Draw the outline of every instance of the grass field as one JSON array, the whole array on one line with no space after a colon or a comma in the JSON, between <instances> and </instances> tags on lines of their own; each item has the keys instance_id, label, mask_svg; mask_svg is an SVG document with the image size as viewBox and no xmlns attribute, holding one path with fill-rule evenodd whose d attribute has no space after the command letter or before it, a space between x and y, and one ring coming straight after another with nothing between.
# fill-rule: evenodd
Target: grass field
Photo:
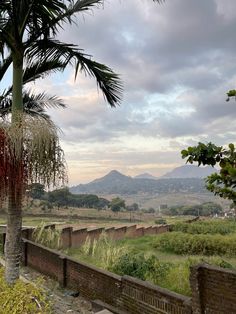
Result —
<instances>
[{"instance_id":1,"label":"grass field","mask_svg":"<svg viewBox=\"0 0 236 314\"><path fill-rule=\"evenodd\" d=\"M116 225L123 225L138 224L141 226L147 226L154 225L159 216L157 213L151 214L140 212L121 212L115 213L110 210L100 210L85 208L62 208L58 210L54 208L50 213L46 213L36 208L35 210L25 211L23 213L23 226L38 226L41 222L50 223L57 223L65 225L73 225L76 227L102 227L106 227ZM165 217L166 222L170 224L187 220L193 218L189 216L183 216L181 217ZM1 213L0 218L0 224L6 224L6 214Z\"/></svg>"},{"instance_id":2,"label":"grass field","mask_svg":"<svg viewBox=\"0 0 236 314\"><path fill-rule=\"evenodd\" d=\"M188 228L181 231L149 236L133 239L124 239L120 241L114 242L106 238L102 238L98 241L94 243L88 241L79 249L70 249L65 252L76 259L115 272L120 275L127 274L144 280L148 280L161 286L182 294L190 295L189 277L190 271L190 266L198 264L202 262L226 268L236 269L236 221L229 221L211 220L209 221L197 222L190 224ZM191 255L186 253L186 249L192 251L196 253ZM186 224L179 224L177 228L182 229Z\"/></svg>"}]
</instances>

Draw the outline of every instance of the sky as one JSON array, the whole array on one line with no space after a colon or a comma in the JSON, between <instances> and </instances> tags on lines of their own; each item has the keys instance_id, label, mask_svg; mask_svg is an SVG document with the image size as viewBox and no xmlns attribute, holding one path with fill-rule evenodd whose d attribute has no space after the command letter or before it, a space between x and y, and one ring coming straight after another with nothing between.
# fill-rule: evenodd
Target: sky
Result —
<instances>
[{"instance_id":1,"label":"sky","mask_svg":"<svg viewBox=\"0 0 236 314\"><path fill-rule=\"evenodd\" d=\"M226 91L236 88L236 75L235 71L236 59L236 43L235 39L236 21L236 0L168 0L162 5L155 4L150 0L106 0L104 6L77 17L78 26L66 27L60 34L60 40L76 44L97 61L105 64L121 75L124 87L122 104L116 108L110 108L97 88L95 80L81 74L75 82L73 68L68 68L64 74L58 73L37 82L31 87L37 91L43 90L52 95L58 95L67 104L67 108L50 112L53 119L63 132L61 139L67 162L69 177L69 185L88 182L104 175L113 169L132 176L146 172L159 176L186 162L181 159L180 151L188 146L196 145L200 141L205 143L210 141L222 146L236 140L236 101L226 102Z\"/></svg>"}]
</instances>

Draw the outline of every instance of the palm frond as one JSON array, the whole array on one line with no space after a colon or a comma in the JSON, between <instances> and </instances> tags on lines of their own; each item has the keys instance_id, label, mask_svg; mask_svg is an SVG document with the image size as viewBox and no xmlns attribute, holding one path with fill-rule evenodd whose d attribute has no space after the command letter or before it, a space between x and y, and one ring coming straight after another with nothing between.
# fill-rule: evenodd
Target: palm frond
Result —
<instances>
[{"instance_id":1,"label":"palm frond","mask_svg":"<svg viewBox=\"0 0 236 314\"><path fill-rule=\"evenodd\" d=\"M65 68L65 64L64 64L58 60L49 60L42 62L36 61L31 64L24 69L23 78L23 84L25 84L36 80L36 79L44 77L54 72L61 71L63 71Z\"/></svg>"},{"instance_id":2,"label":"palm frond","mask_svg":"<svg viewBox=\"0 0 236 314\"><path fill-rule=\"evenodd\" d=\"M65 105L62 100L55 96L50 96L45 93L33 94L32 92L28 91L24 91L23 96L23 100L24 112L29 115L33 117L39 117L44 119L48 121L52 121L51 120L48 114L46 114L46 109L51 108L65 108ZM1 118L5 118L7 116L11 113L12 103L12 98L13 97L10 96L0 99L0 116Z\"/></svg>"},{"instance_id":3,"label":"palm frond","mask_svg":"<svg viewBox=\"0 0 236 314\"><path fill-rule=\"evenodd\" d=\"M8 56L1 61L0 62L0 81L1 81L7 71L10 66L12 62L12 58L10 54L9 56Z\"/></svg>"},{"instance_id":4,"label":"palm frond","mask_svg":"<svg viewBox=\"0 0 236 314\"><path fill-rule=\"evenodd\" d=\"M83 53L81 49L74 45L68 45L56 40L51 39L49 40L40 40L35 43L28 49L26 53L27 61L30 65L32 59L33 60L43 61L49 62L53 60L59 62L63 63L65 67L69 64L75 65L75 77L77 77L78 72L82 72L86 75L92 76L96 78L97 84L103 93L104 97L111 106L113 107L120 103L121 99L122 91L122 84L120 79L118 75L112 71L112 69L105 65L97 62L91 59L91 56Z\"/></svg>"}]
</instances>

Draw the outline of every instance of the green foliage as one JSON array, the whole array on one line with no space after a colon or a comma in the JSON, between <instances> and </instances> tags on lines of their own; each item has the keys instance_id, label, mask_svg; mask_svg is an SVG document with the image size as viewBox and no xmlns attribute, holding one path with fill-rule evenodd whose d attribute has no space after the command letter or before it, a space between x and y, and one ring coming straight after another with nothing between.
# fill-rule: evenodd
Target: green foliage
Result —
<instances>
[{"instance_id":1,"label":"green foliage","mask_svg":"<svg viewBox=\"0 0 236 314\"><path fill-rule=\"evenodd\" d=\"M120 275L127 275L135 277L140 279L145 280L149 274L154 272L157 265L156 264L157 260L155 256L145 257L144 253L136 254L128 253L120 256L118 260L116 262L112 267L112 271Z\"/></svg>"},{"instance_id":2,"label":"green foliage","mask_svg":"<svg viewBox=\"0 0 236 314\"><path fill-rule=\"evenodd\" d=\"M229 92L227 94L228 97L227 97L226 101L229 101L231 97L235 97L236 100L236 90L229 90Z\"/></svg>"},{"instance_id":3,"label":"green foliage","mask_svg":"<svg viewBox=\"0 0 236 314\"><path fill-rule=\"evenodd\" d=\"M190 266L196 265L200 263L205 263L215 265L226 268L232 268L232 265L227 261L220 257L202 256L190 257L185 259L181 257L176 258L172 255L166 254L163 261L163 254L159 251L155 254L157 236L147 236L136 239L123 240L119 242L114 242L108 239L101 238L97 241L93 242L88 238L80 250L79 259L93 264L121 275L128 275L133 276L142 280L147 280L155 284L173 291L186 295L190 295L189 277L190 271ZM113 257L112 259L103 258L104 254ZM187 236L189 234L183 234Z\"/></svg>"},{"instance_id":4,"label":"green foliage","mask_svg":"<svg viewBox=\"0 0 236 314\"><path fill-rule=\"evenodd\" d=\"M42 289L33 285L23 282L19 280L12 286L7 285L4 279L4 270L2 267L0 270L0 314L12 314L14 313L19 314L48 314L53 313L50 302L48 300L46 295Z\"/></svg>"},{"instance_id":5,"label":"green foliage","mask_svg":"<svg viewBox=\"0 0 236 314\"><path fill-rule=\"evenodd\" d=\"M218 235L213 235L205 234L207 235L199 234L188 234L180 232L173 232L160 235L156 240L154 247L162 251L176 254L185 255L201 255L212 256L214 255L236 257L236 234L226 236Z\"/></svg>"},{"instance_id":6,"label":"green foliage","mask_svg":"<svg viewBox=\"0 0 236 314\"><path fill-rule=\"evenodd\" d=\"M40 201L39 205L42 210L44 211L53 209L53 204L50 202L46 200L41 200L43 201Z\"/></svg>"},{"instance_id":7,"label":"green foliage","mask_svg":"<svg viewBox=\"0 0 236 314\"><path fill-rule=\"evenodd\" d=\"M236 154L235 147L232 143L228 145L228 149L226 149L221 146L217 146L211 143L206 144L202 143L198 143L199 146L189 147L181 152L183 158L187 158L187 162L191 163L198 162L199 167L201 164L214 166L218 164L220 168L220 173L215 173L207 177L206 182L208 190L219 196L233 201L233 204L236 205L236 190L235 192L236 184Z\"/></svg>"},{"instance_id":8,"label":"green foliage","mask_svg":"<svg viewBox=\"0 0 236 314\"><path fill-rule=\"evenodd\" d=\"M226 268L232 268L232 265L221 258L215 257L201 258L189 258L185 261L181 262L165 262L161 261L154 255L146 256L142 253L136 254L128 253L121 256L112 267L112 271L120 275L127 275L132 276L138 278L142 280L147 280L152 282L155 284L181 294L187 295L191 294L189 279L190 273L190 267L196 265L200 263L205 263L214 265Z\"/></svg>"},{"instance_id":9,"label":"green foliage","mask_svg":"<svg viewBox=\"0 0 236 314\"><path fill-rule=\"evenodd\" d=\"M29 185L28 190L28 195L34 199L42 199L43 195L44 197L45 192L44 185L39 183L31 183L33 184Z\"/></svg>"},{"instance_id":10,"label":"green foliage","mask_svg":"<svg viewBox=\"0 0 236 314\"><path fill-rule=\"evenodd\" d=\"M125 202L124 200L118 197L114 198L111 201L109 207L110 205L110 209L114 212L117 212L121 210L121 209L126 207Z\"/></svg>"},{"instance_id":11,"label":"green foliage","mask_svg":"<svg viewBox=\"0 0 236 314\"><path fill-rule=\"evenodd\" d=\"M64 188L54 190L48 193L47 193L46 197L50 203L51 203L59 207L67 206L76 207L94 208L103 209L109 206L110 202L104 198L100 198L96 195L90 194L73 194L70 192L68 187L64 187Z\"/></svg>"},{"instance_id":12,"label":"green foliage","mask_svg":"<svg viewBox=\"0 0 236 314\"><path fill-rule=\"evenodd\" d=\"M205 202L205 203L194 205L173 206L162 211L164 213L163 214L175 216L179 215L196 216L209 216L222 213L223 211L222 206L213 202Z\"/></svg>"},{"instance_id":13,"label":"green foliage","mask_svg":"<svg viewBox=\"0 0 236 314\"><path fill-rule=\"evenodd\" d=\"M172 230L174 231L178 231L186 233L195 234L218 234L225 235L231 233L236 232L236 222L233 220L225 219L227 220L209 220L199 221L192 223L189 224L185 223L178 223L174 225L173 224Z\"/></svg>"},{"instance_id":14,"label":"green foliage","mask_svg":"<svg viewBox=\"0 0 236 314\"><path fill-rule=\"evenodd\" d=\"M150 278L154 283L170 290L181 294L190 296L191 292L189 279L190 273L190 267L196 265L200 263L204 263L221 267L226 268L232 268L232 265L221 258L217 257L208 257L192 258L192 257L182 262L168 263L167 270L162 273L159 277L155 277ZM165 267L165 263L162 263L163 265Z\"/></svg>"},{"instance_id":15,"label":"green foliage","mask_svg":"<svg viewBox=\"0 0 236 314\"><path fill-rule=\"evenodd\" d=\"M167 224L167 222L164 218L160 218L156 220L155 219L155 224L163 225Z\"/></svg>"},{"instance_id":16,"label":"green foliage","mask_svg":"<svg viewBox=\"0 0 236 314\"><path fill-rule=\"evenodd\" d=\"M34 231L32 236L34 241L45 246L53 249L57 249L57 250L61 249L61 230L54 229L49 227L50 228L46 228L45 229L46 225L45 223L41 223L40 225L36 227Z\"/></svg>"}]
</instances>

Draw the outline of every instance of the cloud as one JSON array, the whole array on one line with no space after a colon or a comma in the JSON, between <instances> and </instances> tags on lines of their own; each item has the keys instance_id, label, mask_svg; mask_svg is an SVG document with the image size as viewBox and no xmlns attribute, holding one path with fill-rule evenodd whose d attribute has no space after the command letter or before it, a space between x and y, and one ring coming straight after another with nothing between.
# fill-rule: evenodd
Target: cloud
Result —
<instances>
[{"instance_id":1,"label":"cloud","mask_svg":"<svg viewBox=\"0 0 236 314\"><path fill-rule=\"evenodd\" d=\"M75 83L73 70L68 70L63 77L56 75L37 84L36 89L46 89L53 94L59 94L69 106L65 111L50 111L56 122L64 131L63 139L70 160L69 144L75 146L76 150L85 149L86 155L77 154L74 159L78 164L81 157L86 156L86 160L104 171L112 165L114 169L118 165L131 167L133 162L139 169L155 163L160 166L159 158L160 148L155 146L160 139L167 167L181 161L178 156L179 150L189 143L195 143L200 140L217 142L223 144L233 140L235 132L236 104L233 100L226 103L226 92L235 87L236 43L234 39L236 24L236 4L234 0L221 1L217 0L178 0L166 1L164 5L159 6L148 0L105 1L104 8L82 16L78 19L79 27L66 27L59 37L67 42L77 44L93 55L95 60L108 65L121 75L124 85L124 99L122 105L116 109L111 109L105 104L101 93L98 94L95 82L81 75ZM98 153L97 146L103 150L121 150L120 154L110 154L103 164L102 158L96 158ZM130 150L132 145L141 149L131 154ZM168 161L168 154L174 150L175 157ZM150 155L150 145L157 154ZM89 168L83 164L85 171Z\"/></svg>"}]
</instances>

